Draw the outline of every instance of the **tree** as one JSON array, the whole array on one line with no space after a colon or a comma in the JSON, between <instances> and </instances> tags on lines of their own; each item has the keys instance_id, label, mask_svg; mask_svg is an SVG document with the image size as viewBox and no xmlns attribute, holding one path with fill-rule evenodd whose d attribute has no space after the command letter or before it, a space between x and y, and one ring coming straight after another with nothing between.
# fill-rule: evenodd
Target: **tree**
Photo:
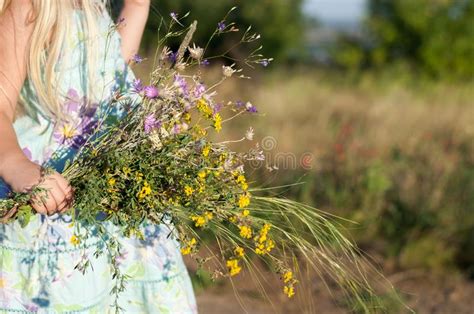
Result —
<instances>
[{"instance_id":1,"label":"tree","mask_svg":"<svg viewBox=\"0 0 474 314\"><path fill-rule=\"evenodd\" d=\"M301 51L304 34L304 20L301 8L304 0L262 0L258 1L238 0L174 0L170 1L152 0L152 10L146 30L144 44L147 49L153 48L156 42L157 30L163 18L168 22L171 11L183 16L190 11L189 17L185 19L183 23L190 23L194 20L199 21L198 30L195 36L195 41L204 44L214 31L221 20L234 5L238 8L229 16L229 22L236 22L241 29L251 25L254 31L262 35L263 55L282 60L288 60L292 58L297 58ZM232 36L224 36L215 41L210 47L210 55L220 54L221 49L231 44L225 40L232 40Z\"/></svg>"},{"instance_id":2,"label":"tree","mask_svg":"<svg viewBox=\"0 0 474 314\"><path fill-rule=\"evenodd\" d=\"M368 17L364 27L365 41L355 41L348 38L341 40L341 50L336 53L336 58L341 64L349 66L378 67L398 62L404 62L409 64L414 68L435 77L446 77L458 79L474 78L474 0L370 0Z\"/></svg>"}]
</instances>

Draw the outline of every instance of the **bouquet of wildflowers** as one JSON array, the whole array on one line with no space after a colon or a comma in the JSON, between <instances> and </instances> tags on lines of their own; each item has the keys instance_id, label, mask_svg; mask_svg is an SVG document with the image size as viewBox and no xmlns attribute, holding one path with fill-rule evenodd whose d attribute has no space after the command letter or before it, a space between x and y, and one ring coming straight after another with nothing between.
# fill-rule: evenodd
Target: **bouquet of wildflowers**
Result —
<instances>
[{"instance_id":1,"label":"bouquet of wildflowers","mask_svg":"<svg viewBox=\"0 0 474 314\"><path fill-rule=\"evenodd\" d=\"M220 132L226 121L254 113L257 109L250 103L216 102L216 96L219 85L232 77L247 78L235 64L223 66L221 80L207 85L203 80L202 70L209 60L205 58L206 49L190 44L197 24L175 30L182 22L172 13L172 22L164 37L160 41L149 86L138 80L134 81L133 92L138 102L123 104L126 95L118 93L109 107L122 106L125 114L108 124L111 113L104 114L92 135L62 173L75 189L73 220L77 231L70 242L79 246L90 236L86 230L93 230L104 240L117 284L113 292L119 294L126 286L126 278L121 273L116 261L120 254L120 244L104 225L111 224L117 227L119 233L128 237L142 237L140 227L145 221L157 224L168 224L180 243L182 254L193 256L202 268L212 259L220 266L213 269L214 276L236 276L246 267L252 267L252 258L261 257L282 280L282 292L290 298L298 291L297 265L298 261L312 267L320 274L328 275L356 299L359 304L366 307L367 300L363 296L373 296L372 290L365 280L359 265L356 248L338 231L333 218L309 206L286 199L261 196L257 187L252 188L246 178L245 165L250 161L261 160L263 155L258 146L247 152L233 152L227 144L237 141L217 142L212 140L213 133ZM5 221L18 218L25 225L32 212L27 194L17 194L8 199L0 201L0 216ZM263 58L256 50L239 64L266 66L272 60ZM226 25L224 19L216 28L213 37L239 31L233 23ZM206 244L210 234L219 246L208 257L198 253ZM183 37L181 47L175 52L165 45L169 37ZM255 42L260 38L249 29L243 32L241 43ZM251 128L239 141L253 141L254 134ZM132 63L139 63L143 60L137 56ZM85 269L88 264L86 260L80 268ZM92 228L78 228L85 225Z\"/></svg>"}]
</instances>

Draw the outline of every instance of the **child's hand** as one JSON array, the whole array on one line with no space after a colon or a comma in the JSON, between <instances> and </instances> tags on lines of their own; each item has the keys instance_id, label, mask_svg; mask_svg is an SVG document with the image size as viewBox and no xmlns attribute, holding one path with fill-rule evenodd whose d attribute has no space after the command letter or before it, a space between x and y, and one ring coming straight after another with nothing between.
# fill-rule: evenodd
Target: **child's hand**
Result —
<instances>
[{"instance_id":1,"label":"child's hand","mask_svg":"<svg viewBox=\"0 0 474 314\"><path fill-rule=\"evenodd\" d=\"M46 175L43 179L41 176L41 167L31 161L22 158L22 159L9 163L9 167L3 170L3 180L16 192L26 192L36 186L44 189L46 191L33 197L31 204L34 210L41 214L52 215L56 213L63 213L69 209L73 198L73 192L71 187L66 179L56 172Z\"/></svg>"}]
</instances>

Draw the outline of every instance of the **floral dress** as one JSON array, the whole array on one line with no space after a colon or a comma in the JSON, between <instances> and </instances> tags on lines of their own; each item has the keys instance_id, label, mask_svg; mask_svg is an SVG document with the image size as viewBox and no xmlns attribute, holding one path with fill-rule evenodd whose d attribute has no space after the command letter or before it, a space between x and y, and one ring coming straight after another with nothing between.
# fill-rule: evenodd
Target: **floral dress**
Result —
<instances>
[{"instance_id":1,"label":"floral dress","mask_svg":"<svg viewBox=\"0 0 474 314\"><path fill-rule=\"evenodd\" d=\"M26 228L21 228L17 222L0 226L0 313L106 313L114 310L111 306L115 298L109 294L114 284L106 254L96 258L93 253L104 248L103 240L92 237L79 246L74 246L71 242L73 232L70 215L43 216L37 214ZM98 112L108 110L107 105L116 92L125 92L130 89L134 76L120 55L120 38L109 16L103 15L99 21L100 37L97 44L102 48L97 57L93 83L89 82L88 68L85 56L83 17L81 11L74 11L74 33L67 37L68 53L61 56L59 62L63 69L60 86L63 95L64 107L70 118L65 124L53 121L41 110L34 90L27 80L21 92L27 114L15 120L14 127L20 144L28 158L36 163L53 166L60 171L64 165L64 161L69 157L84 143L97 121ZM129 276L125 291L119 297L119 304L125 313L197 313L195 300L189 276L183 262L177 241L170 237L170 231L166 226L148 224L143 226L144 239L120 239L123 249L119 262L122 272ZM88 86L100 87L99 101L93 101L88 96ZM74 268L83 260L89 260L91 265L84 274ZM6 197L7 188L0 180L0 197ZM120 117L120 107L116 109L116 117Z\"/></svg>"}]
</instances>

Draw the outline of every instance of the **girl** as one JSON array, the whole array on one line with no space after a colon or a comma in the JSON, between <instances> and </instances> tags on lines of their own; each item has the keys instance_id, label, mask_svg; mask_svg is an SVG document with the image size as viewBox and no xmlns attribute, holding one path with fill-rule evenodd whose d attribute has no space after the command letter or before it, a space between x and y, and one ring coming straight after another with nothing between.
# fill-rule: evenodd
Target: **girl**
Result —
<instances>
[{"instance_id":1,"label":"girl","mask_svg":"<svg viewBox=\"0 0 474 314\"><path fill-rule=\"evenodd\" d=\"M118 25L114 26L106 10L106 0L0 0L0 177L4 182L3 186L18 192L24 192L36 186L46 189L46 197L33 200L32 205L38 214L24 230L17 222L0 225L0 312L15 313L101 313L109 311L114 298L109 293L113 285L107 257L94 258L93 253L104 248L102 239L92 238L79 246L72 234L71 219L66 212L73 197L72 188L59 173L44 173L40 166L65 155L73 153L83 144L94 125L94 118L110 101L116 91L126 92L134 78L124 60L130 60L138 49L149 10L150 0L125 0ZM145 239L121 239L124 250L119 262L122 270L129 278L126 291L120 295L119 304L127 313L186 313L197 312L191 285L176 242L168 237L169 231L160 226L144 225ZM84 274L73 268L87 261L91 263Z\"/></svg>"}]
</instances>

